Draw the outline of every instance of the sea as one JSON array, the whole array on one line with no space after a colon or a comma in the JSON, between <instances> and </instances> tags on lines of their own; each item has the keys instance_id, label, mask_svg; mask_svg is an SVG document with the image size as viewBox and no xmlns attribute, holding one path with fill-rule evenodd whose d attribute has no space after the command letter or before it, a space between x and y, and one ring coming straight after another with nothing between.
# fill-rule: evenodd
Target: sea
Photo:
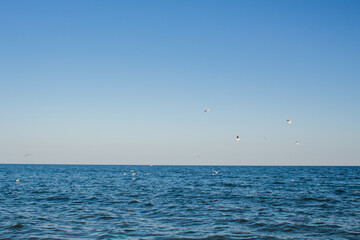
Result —
<instances>
[{"instance_id":1,"label":"sea","mask_svg":"<svg viewBox=\"0 0 360 240\"><path fill-rule=\"evenodd\" d=\"M161 240L180 239L207 239L212 240L237 239L360 239L360 167L248 166L132 166L118 165L114 166L90 165L15 165L1 164L0 169L0 239L157 239Z\"/></svg>"}]
</instances>

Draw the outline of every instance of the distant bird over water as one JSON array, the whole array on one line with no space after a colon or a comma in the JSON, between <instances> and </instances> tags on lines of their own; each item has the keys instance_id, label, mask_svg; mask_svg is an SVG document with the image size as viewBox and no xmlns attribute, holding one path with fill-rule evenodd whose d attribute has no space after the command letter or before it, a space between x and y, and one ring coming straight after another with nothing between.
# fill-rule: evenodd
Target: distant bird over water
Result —
<instances>
[{"instance_id":1,"label":"distant bird over water","mask_svg":"<svg viewBox=\"0 0 360 240\"><path fill-rule=\"evenodd\" d=\"M240 137L238 135L236 138L236 141L239 141L240 139Z\"/></svg>"},{"instance_id":2,"label":"distant bird over water","mask_svg":"<svg viewBox=\"0 0 360 240\"><path fill-rule=\"evenodd\" d=\"M287 120L285 121L289 124L292 124L292 121L291 120Z\"/></svg>"},{"instance_id":3,"label":"distant bird over water","mask_svg":"<svg viewBox=\"0 0 360 240\"><path fill-rule=\"evenodd\" d=\"M210 110L211 109L207 109L203 110L203 112L209 112Z\"/></svg>"},{"instance_id":4,"label":"distant bird over water","mask_svg":"<svg viewBox=\"0 0 360 240\"><path fill-rule=\"evenodd\" d=\"M295 144L298 145L299 143L297 140Z\"/></svg>"}]
</instances>

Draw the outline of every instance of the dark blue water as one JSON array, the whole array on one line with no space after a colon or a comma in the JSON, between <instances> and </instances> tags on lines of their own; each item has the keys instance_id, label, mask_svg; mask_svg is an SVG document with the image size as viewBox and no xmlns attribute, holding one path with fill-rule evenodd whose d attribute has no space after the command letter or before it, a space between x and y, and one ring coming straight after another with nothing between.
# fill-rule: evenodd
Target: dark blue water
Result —
<instances>
[{"instance_id":1,"label":"dark blue water","mask_svg":"<svg viewBox=\"0 0 360 240\"><path fill-rule=\"evenodd\" d=\"M360 167L232 167L178 166L79 166L54 165L0 165L0 239L185 239L360 239Z\"/></svg>"}]
</instances>

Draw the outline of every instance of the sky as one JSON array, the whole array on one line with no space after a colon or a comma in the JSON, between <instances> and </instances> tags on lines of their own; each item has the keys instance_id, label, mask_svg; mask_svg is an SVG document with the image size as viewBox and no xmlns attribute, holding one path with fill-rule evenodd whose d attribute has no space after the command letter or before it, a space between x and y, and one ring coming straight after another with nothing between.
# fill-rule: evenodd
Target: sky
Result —
<instances>
[{"instance_id":1,"label":"sky","mask_svg":"<svg viewBox=\"0 0 360 240\"><path fill-rule=\"evenodd\" d=\"M0 4L0 163L69 164L242 165L360 165L359 133L360 107L360 1L338 0L314 1L246 0L240 1L221 0L177 1L90 1L40 1L2 0ZM285 123L289 118L293 124ZM241 141L234 141L237 135Z\"/></svg>"}]
</instances>

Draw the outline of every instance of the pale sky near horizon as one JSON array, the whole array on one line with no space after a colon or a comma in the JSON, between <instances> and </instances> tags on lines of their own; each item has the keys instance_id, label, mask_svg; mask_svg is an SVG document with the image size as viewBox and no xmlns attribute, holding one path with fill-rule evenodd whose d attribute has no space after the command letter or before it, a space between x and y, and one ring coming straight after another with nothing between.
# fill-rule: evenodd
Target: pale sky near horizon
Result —
<instances>
[{"instance_id":1,"label":"pale sky near horizon","mask_svg":"<svg viewBox=\"0 0 360 240\"><path fill-rule=\"evenodd\" d=\"M360 165L359 133L360 106L360 1L173 1L16 1L2 0L0 7L0 163L94 164L259 165ZM291 125L286 124L287 119L294 121ZM237 135L241 141L234 141Z\"/></svg>"}]
</instances>

